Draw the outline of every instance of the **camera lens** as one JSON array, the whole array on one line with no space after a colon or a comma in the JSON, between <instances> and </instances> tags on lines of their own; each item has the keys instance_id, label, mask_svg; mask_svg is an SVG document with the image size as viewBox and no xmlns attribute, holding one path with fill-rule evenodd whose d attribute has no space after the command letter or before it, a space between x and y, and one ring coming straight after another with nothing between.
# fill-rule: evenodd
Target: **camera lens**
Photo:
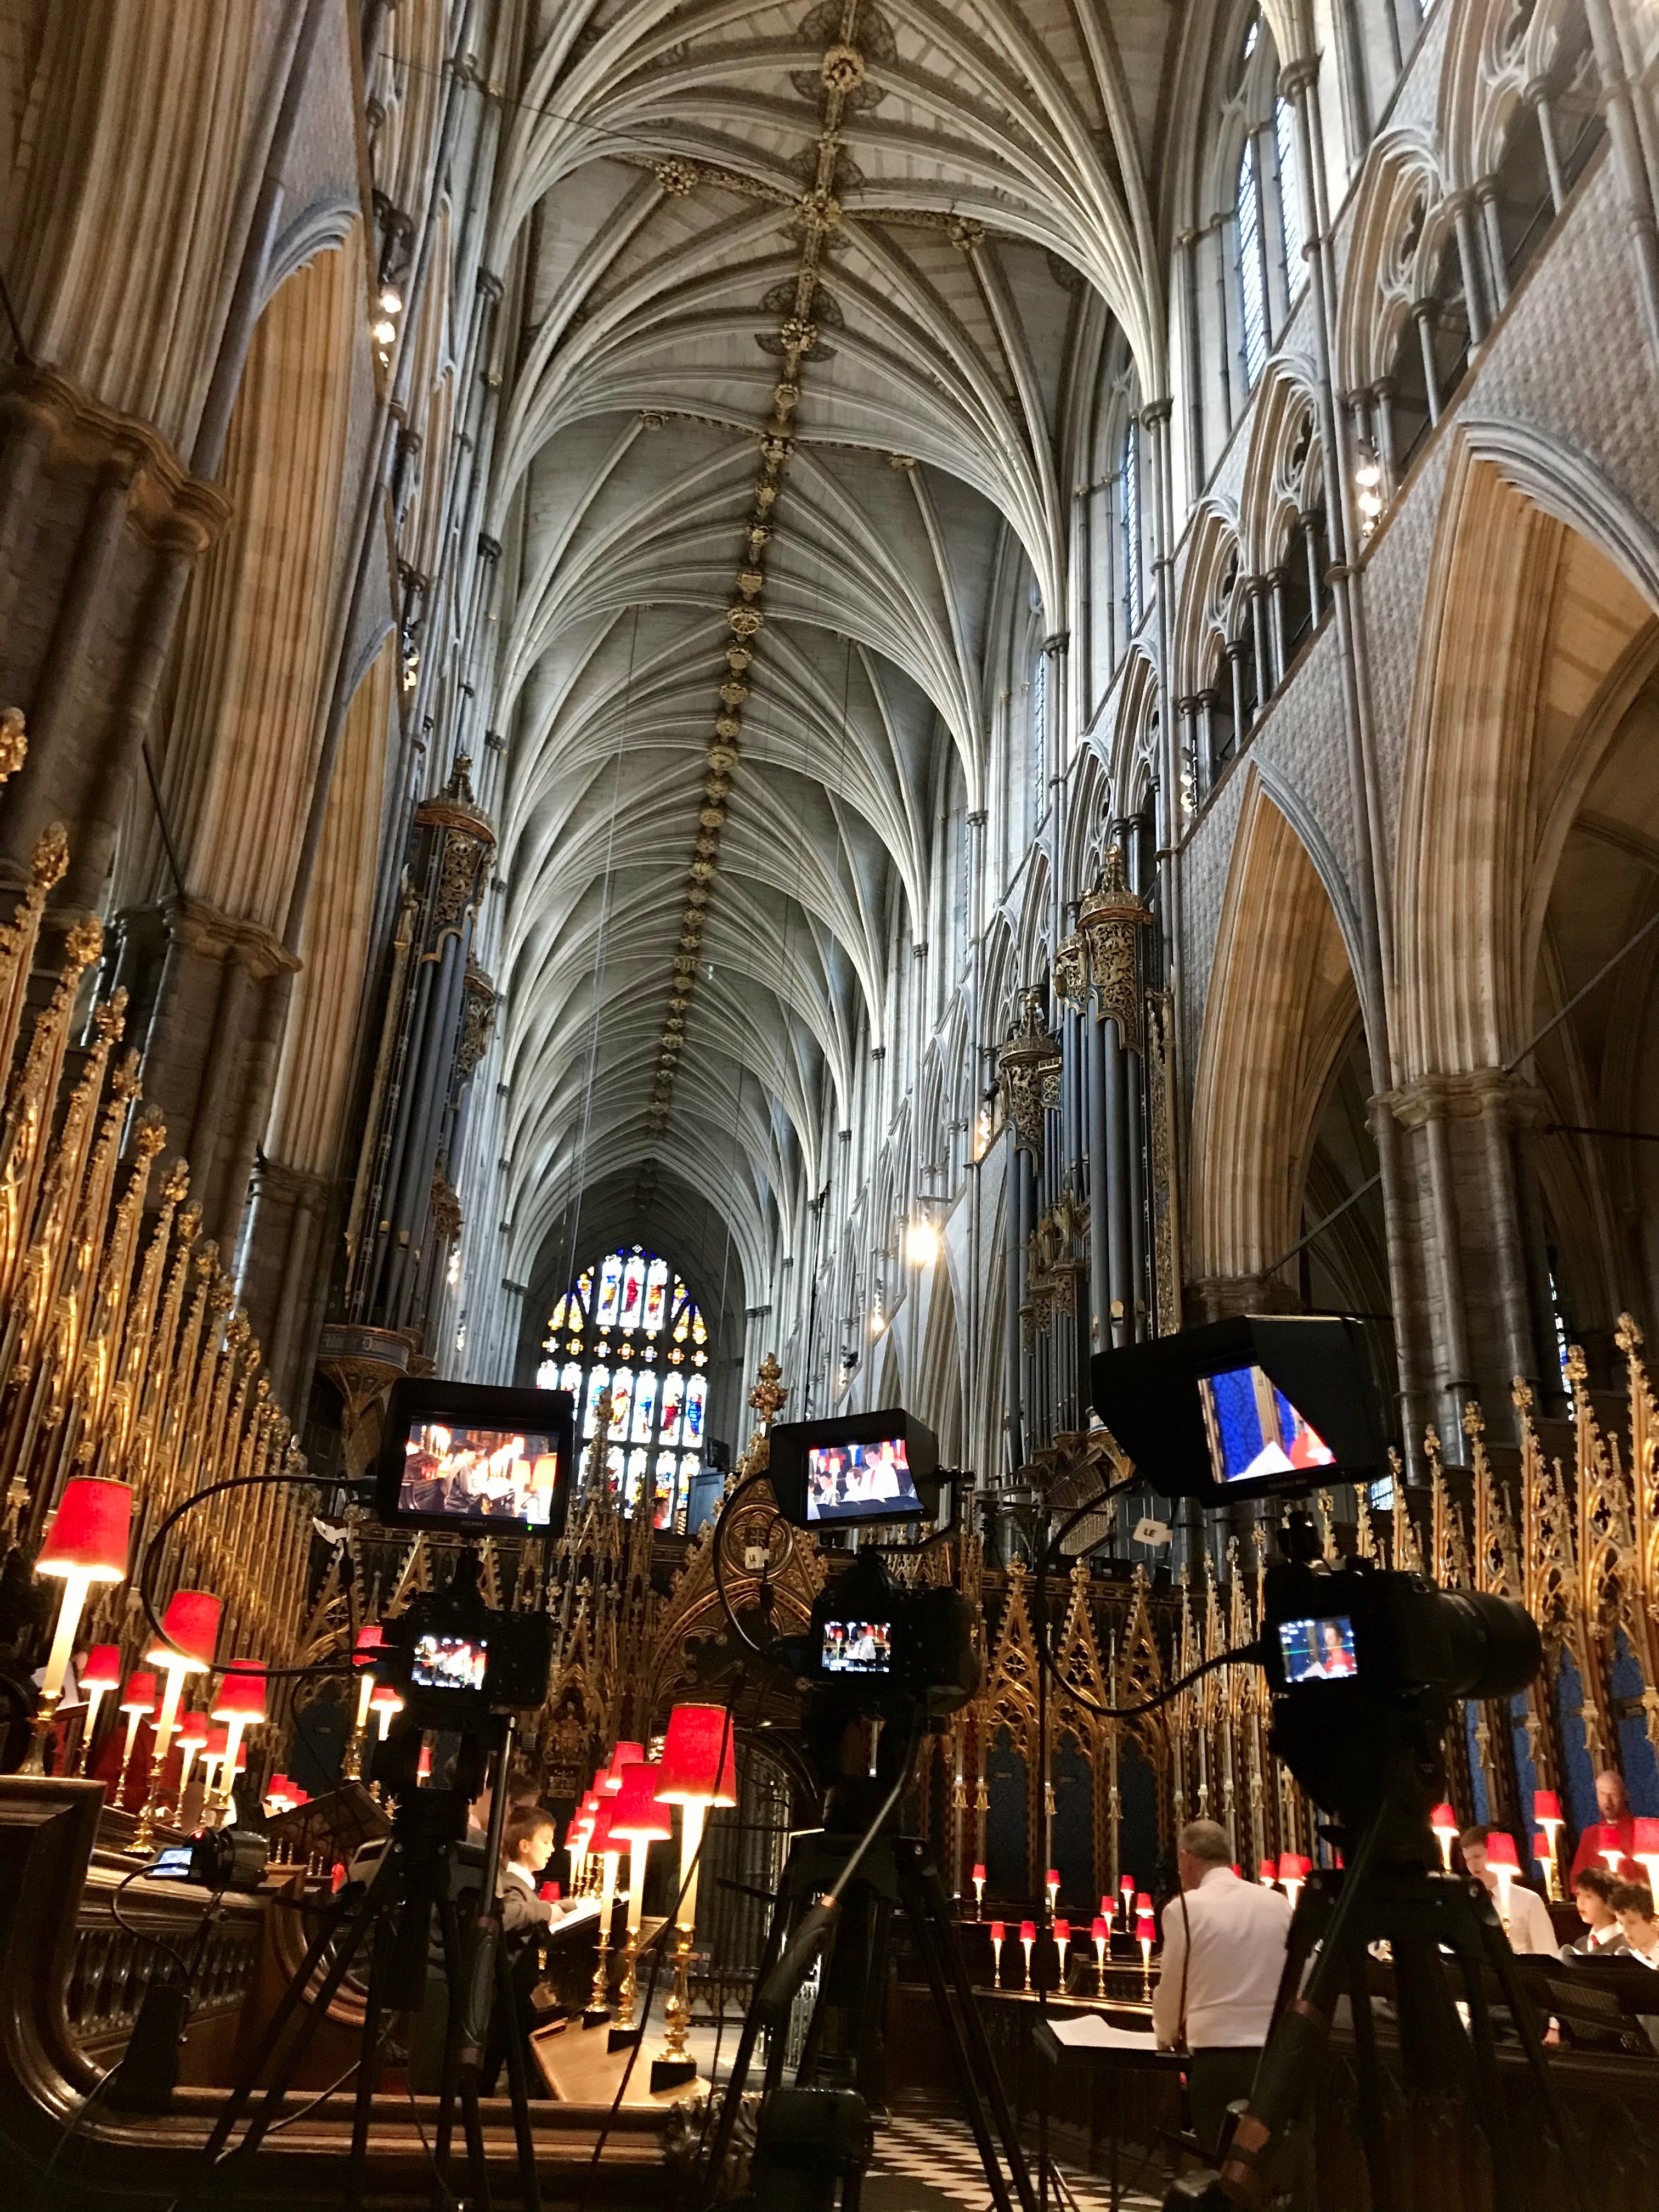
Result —
<instances>
[{"instance_id":1,"label":"camera lens","mask_svg":"<svg viewBox=\"0 0 1659 2212\"><path fill-rule=\"evenodd\" d=\"M1542 1664L1541 1640L1536 1622L1521 1604L1493 1594L1443 1590L1437 1595L1449 1651L1451 1680L1443 1686L1452 1697L1504 1698L1523 1690L1535 1677Z\"/></svg>"}]
</instances>

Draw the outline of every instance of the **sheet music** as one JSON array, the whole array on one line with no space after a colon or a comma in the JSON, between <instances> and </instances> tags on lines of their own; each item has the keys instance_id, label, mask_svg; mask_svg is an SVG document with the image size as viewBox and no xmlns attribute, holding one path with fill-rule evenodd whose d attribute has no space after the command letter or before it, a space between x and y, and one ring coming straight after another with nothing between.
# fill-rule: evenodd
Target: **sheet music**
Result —
<instances>
[{"instance_id":1,"label":"sheet music","mask_svg":"<svg viewBox=\"0 0 1659 2212\"><path fill-rule=\"evenodd\" d=\"M1114 2026L1097 2014L1091 2014L1068 2019L1050 2018L1045 2024L1057 2041L1071 2048L1122 2048L1150 2052L1157 2047L1152 2029L1125 2029Z\"/></svg>"}]
</instances>

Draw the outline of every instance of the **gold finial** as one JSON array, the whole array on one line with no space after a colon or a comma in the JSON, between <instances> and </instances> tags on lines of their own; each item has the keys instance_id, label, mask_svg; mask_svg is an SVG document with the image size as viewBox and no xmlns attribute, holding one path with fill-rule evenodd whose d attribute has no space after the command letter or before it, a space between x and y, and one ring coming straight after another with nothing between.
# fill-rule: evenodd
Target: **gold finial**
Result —
<instances>
[{"instance_id":1,"label":"gold finial","mask_svg":"<svg viewBox=\"0 0 1659 2212\"><path fill-rule=\"evenodd\" d=\"M1484 1435L1486 1425L1483 1414L1477 1401L1470 1401L1465 1406L1462 1423L1464 1432L1474 1443Z\"/></svg>"},{"instance_id":2,"label":"gold finial","mask_svg":"<svg viewBox=\"0 0 1659 2212\"><path fill-rule=\"evenodd\" d=\"M1524 1377L1517 1376L1512 1379L1511 1400L1516 1409L1524 1414L1529 1413L1534 1402L1534 1396L1531 1385Z\"/></svg>"},{"instance_id":3,"label":"gold finial","mask_svg":"<svg viewBox=\"0 0 1659 2212\"><path fill-rule=\"evenodd\" d=\"M1614 1334L1614 1342L1619 1350L1628 1357L1640 1351L1644 1344L1644 1334L1633 1316L1626 1312L1620 1312Z\"/></svg>"}]
</instances>

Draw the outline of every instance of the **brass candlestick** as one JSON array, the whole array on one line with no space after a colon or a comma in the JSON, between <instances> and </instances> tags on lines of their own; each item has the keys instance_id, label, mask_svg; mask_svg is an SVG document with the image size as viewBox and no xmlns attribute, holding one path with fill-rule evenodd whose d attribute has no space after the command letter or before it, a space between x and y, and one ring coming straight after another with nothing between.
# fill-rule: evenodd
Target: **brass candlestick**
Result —
<instances>
[{"instance_id":1,"label":"brass candlestick","mask_svg":"<svg viewBox=\"0 0 1659 2212\"><path fill-rule=\"evenodd\" d=\"M617 2025L623 2030L631 2030L635 2024L635 2011L636 1998L636 1967L639 1938L638 1930L630 1925L627 1931L623 1954L623 1967L617 1997Z\"/></svg>"}]
</instances>

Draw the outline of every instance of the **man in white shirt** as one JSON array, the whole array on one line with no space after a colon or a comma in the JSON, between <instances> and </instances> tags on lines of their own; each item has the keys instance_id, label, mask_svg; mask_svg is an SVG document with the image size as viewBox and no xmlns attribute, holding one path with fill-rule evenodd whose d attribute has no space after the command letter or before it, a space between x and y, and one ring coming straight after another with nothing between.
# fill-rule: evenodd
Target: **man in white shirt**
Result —
<instances>
[{"instance_id":1,"label":"man in white shirt","mask_svg":"<svg viewBox=\"0 0 1659 2212\"><path fill-rule=\"evenodd\" d=\"M1510 1881L1506 1930L1513 1953L1559 1956L1559 1944L1546 1904L1540 1895L1517 1879ZM1467 1870L1483 1883L1503 1913L1498 1877L1489 1863L1487 1844L1490 1828L1478 1824L1461 1832L1459 1842Z\"/></svg>"},{"instance_id":2,"label":"man in white shirt","mask_svg":"<svg viewBox=\"0 0 1659 2212\"><path fill-rule=\"evenodd\" d=\"M1154 2032L1159 2047L1174 2048L1181 2035L1184 2002L1185 2036L1191 2056L1187 2071L1194 2131L1206 2155L1218 2150L1230 2103L1249 2096L1280 1982L1292 1912L1288 1899L1275 1888L1243 1881L1231 1870L1231 1848L1222 1828L1212 1821L1187 1823L1179 1834L1178 1865L1182 1894L1164 1907L1162 1969L1152 2004Z\"/></svg>"}]
</instances>

